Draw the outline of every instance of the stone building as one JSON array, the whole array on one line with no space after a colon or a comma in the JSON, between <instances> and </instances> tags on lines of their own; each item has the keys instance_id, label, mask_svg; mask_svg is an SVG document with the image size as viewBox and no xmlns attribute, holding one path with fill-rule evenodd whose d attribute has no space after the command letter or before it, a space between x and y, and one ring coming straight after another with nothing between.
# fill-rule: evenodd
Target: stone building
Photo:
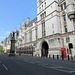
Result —
<instances>
[{"instance_id":1,"label":"stone building","mask_svg":"<svg viewBox=\"0 0 75 75\"><path fill-rule=\"evenodd\" d=\"M50 55L61 55L61 48L65 48L66 49L66 53L67 55L71 55L74 56L75 54L75 38L74 40L75 36L75 0L37 0L37 14L36 18L34 18L31 22L29 17L28 19L27 17L27 22L23 21L22 25L22 27L20 23L20 27L18 31L18 37L16 31L15 32L15 37L17 38L16 43L16 51L17 53L21 52L22 53L27 53L28 55L28 52L31 53L33 52L34 57L35 55L38 56L42 56L46 57Z\"/></svg>"},{"instance_id":2,"label":"stone building","mask_svg":"<svg viewBox=\"0 0 75 75\"><path fill-rule=\"evenodd\" d=\"M75 32L74 34L75 28L74 29L75 25L75 7L74 0L37 0L37 19L38 37L37 46L35 52L33 53L38 55L39 53L41 57L42 56L57 55L57 54L60 55L61 53L61 48L66 48L66 53L69 54L75 55L75 40L74 42ZM73 46L72 50L70 50L68 45L70 44L74 45ZM40 30L40 34L39 32Z\"/></svg>"},{"instance_id":3,"label":"stone building","mask_svg":"<svg viewBox=\"0 0 75 75\"><path fill-rule=\"evenodd\" d=\"M5 54L7 50L7 39L6 37L2 44L4 49Z\"/></svg>"},{"instance_id":4,"label":"stone building","mask_svg":"<svg viewBox=\"0 0 75 75\"><path fill-rule=\"evenodd\" d=\"M10 33L6 41L6 52L9 53L11 48L11 45L12 33Z\"/></svg>"},{"instance_id":5,"label":"stone building","mask_svg":"<svg viewBox=\"0 0 75 75\"><path fill-rule=\"evenodd\" d=\"M61 48L66 48L66 53L68 54L75 55L75 39L74 41L75 35L75 4L74 0L37 0L37 22L38 28L37 26L38 30L38 37L37 46L35 52L33 53L38 55L39 53L41 57L42 54L42 56L57 55L57 54L60 55L61 53ZM73 44L73 48L71 49L69 49L69 45L71 45L72 46ZM39 32L40 30L40 34Z\"/></svg>"},{"instance_id":6,"label":"stone building","mask_svg":"<svg viewBox=\"0 0 75 75\"><path fill-rule=\"evenodd\" d=\"M20 51L21 53L28 53L29 52L29 54L32 53L32 51L35 47L34 47L34 43L36 43L36 41L37 39L36 38L37 35L36 35L36 31L37 29L36 29L36 22L37 22L37 18L35 18L32 21L30 21L30 18L27 18L27 23L25 23L25 21L23 21L23 23L22 23L22 27L20 23L20 28L19 28L19 35L16 43L16 47L17 48L16 51L18 54ZM15 34L16 35L16 34ZM16 36L15 37L16 37Z\"/></svg>"}]
</instances>

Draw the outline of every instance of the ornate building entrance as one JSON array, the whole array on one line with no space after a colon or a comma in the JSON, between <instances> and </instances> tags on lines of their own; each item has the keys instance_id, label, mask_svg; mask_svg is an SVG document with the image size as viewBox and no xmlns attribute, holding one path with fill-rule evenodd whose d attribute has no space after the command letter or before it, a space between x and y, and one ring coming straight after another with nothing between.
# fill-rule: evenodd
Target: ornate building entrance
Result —
<instances>
[{"instance_id":1,"label":"ornate building entrance","mask_svg":"<svg viewBox=\"0 0 75 75\"><path fill-rule=\"evenodd\" d=\"M48 49L49 49L48 45L46 41L45 40L42 44L41 55L41 57L47 57L48 55Z\"/></svg>"}]
</instances>

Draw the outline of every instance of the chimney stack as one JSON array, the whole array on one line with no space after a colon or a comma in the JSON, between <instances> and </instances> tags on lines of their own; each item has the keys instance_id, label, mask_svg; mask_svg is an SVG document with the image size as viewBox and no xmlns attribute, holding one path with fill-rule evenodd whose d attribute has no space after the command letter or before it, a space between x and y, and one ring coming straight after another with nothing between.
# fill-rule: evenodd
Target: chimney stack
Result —
<instances>
[{"instance_id":1,"label":"chimney stack","mask_svg":"<svg viewBox=\"0 0 75 75\"><path fill-rule=\"evenodd\" d=\"M27 19L27 25L30 21L30 18L28 16Z\"/></svg>"}]
</instances>

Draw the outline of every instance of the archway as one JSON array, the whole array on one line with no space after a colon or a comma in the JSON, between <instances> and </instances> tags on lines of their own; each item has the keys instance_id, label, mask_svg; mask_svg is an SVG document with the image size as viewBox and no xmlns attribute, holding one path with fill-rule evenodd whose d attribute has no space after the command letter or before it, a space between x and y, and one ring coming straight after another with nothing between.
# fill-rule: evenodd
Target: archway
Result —
<instances>
[{"instance_id":1,"label":"archway","mask_svg":"<svg viewBox=\"0 0 75 75\"><path fill-rule=\"evenodd\" d=\"M48 55L48 51L49 47L46 41L45 40L42 44L41 55L43 57L47 57Z\"/></svg>"}]
</instances>

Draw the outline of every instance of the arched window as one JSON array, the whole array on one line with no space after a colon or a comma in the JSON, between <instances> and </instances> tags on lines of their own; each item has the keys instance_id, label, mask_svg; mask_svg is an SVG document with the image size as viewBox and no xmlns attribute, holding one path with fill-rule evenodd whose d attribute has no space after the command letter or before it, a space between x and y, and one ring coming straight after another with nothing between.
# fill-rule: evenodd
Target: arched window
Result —
<instances>
[{"instance_id":1,"label":"arched window","mask_svg":"<svg viewBox=\"0 0 75 75\"><path fill-rule=\"evenodd\" d=\"M45 3L45 9L46 7L46 1Z\"/></svg>"},{"instance_id":2,"label":"arched window","mask_svg":"<svg viewBox=\"0 0 75 75\"><path fill-rule=\"evenodd\" d=\"M43 4L42 6L42 11L43 9Z\"/></svg>"}]
</instances>

